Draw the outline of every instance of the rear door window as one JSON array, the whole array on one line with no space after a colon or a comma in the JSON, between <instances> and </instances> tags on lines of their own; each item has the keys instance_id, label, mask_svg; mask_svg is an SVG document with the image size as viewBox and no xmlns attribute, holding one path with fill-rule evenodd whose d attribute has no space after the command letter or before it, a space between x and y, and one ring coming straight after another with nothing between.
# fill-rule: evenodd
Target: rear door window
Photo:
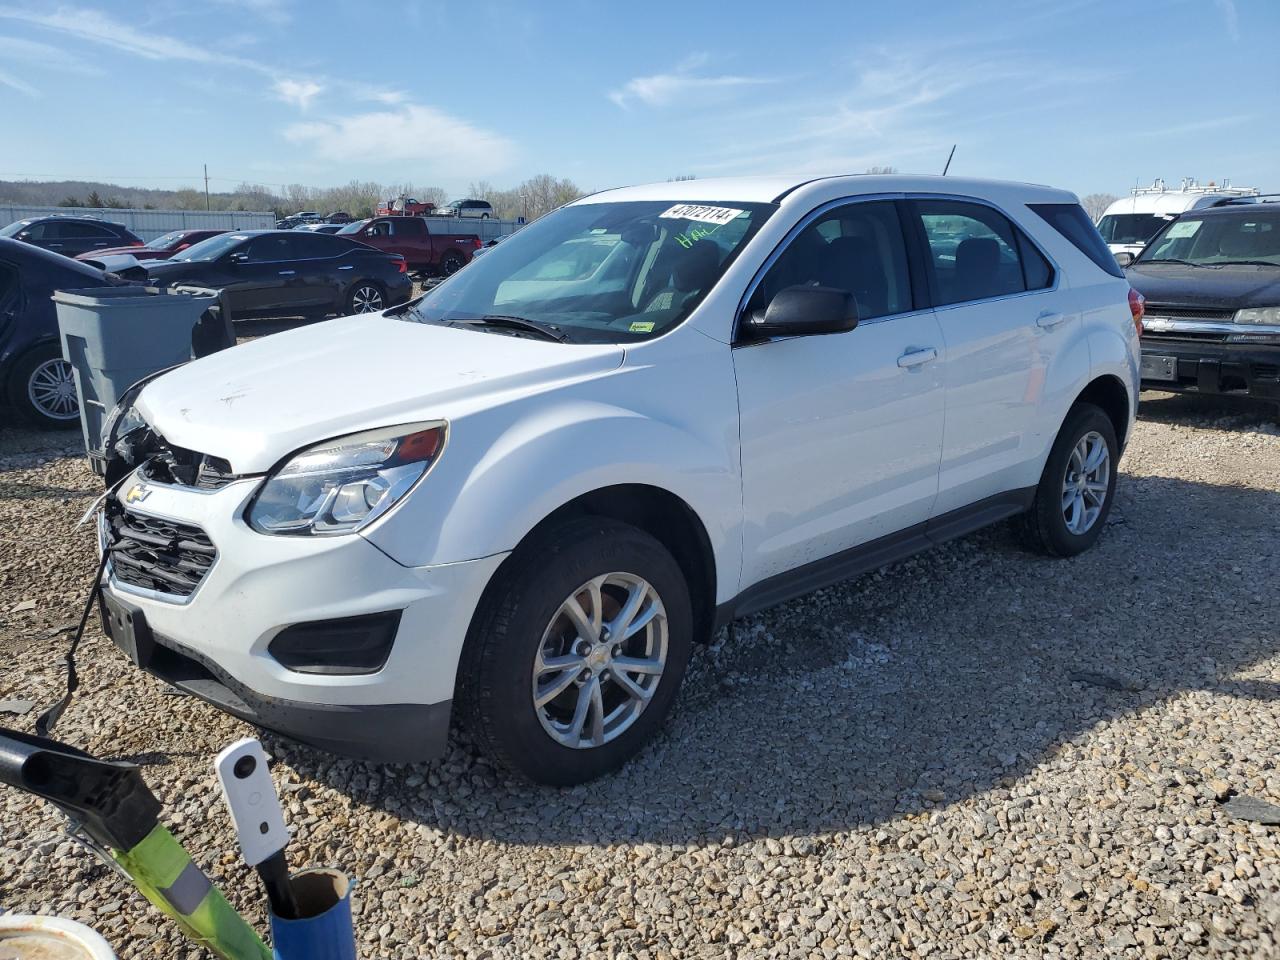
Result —
<instances>
[{"instance_id":1,"label":"rear door window","mask_svg":"<svg viewBox=\"0 0 1280 960\"><path fill-rule=\"evenodd\" d=\"M982 204L945 200L920 200L913 204L927 243L933 277L935 302L938 306L1010 295L1029 290L1019 250L1020 242L1030 245L1029 241L1020 240L1017 230L1007 218L997 211ZM1050 278L1038 265L1033 265L1032 273L1038 285L1045 286Z\"/></svg>"}]
</instances>

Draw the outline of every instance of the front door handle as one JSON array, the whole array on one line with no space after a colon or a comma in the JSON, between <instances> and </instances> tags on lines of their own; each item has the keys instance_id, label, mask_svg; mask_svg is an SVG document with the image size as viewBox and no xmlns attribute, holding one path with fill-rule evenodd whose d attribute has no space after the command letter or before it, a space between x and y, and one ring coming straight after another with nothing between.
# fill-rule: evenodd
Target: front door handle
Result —
<instances>
[{"instance_id":1,"label":"front door handle","mask_svg":"<svg viewBox=\"0 0 1280 960\"><path fill-rule=\"evenodd\" d=\"M353 270L355 266L351 265L346 265L344 266L340 266L336 269L341 270Z\"/></svg>"},{"instance_id":2,"label":"front door handle","mask_svg":"<svg viewBox=\"0 0 1280 960\"><path fill-rule=\"evenodd\" d=\"M296 271L292 270L283 270L279 271L279 275L284 276L291 276L295 275Z\"/></svg>"},{"instance_id":3,"label":"front door handle","mask_svg":"<svg viewBox=\"0 0 1280 960\"><path fill-rule=\"evenodd\" d=\"M906 369L913 368L937 359L937 352L935 348L910 349L897 359L897 366Z\"/></svg>"},{"instance_id":4,"label":"front door handle","mask_svg":"<svg viewBox=\"0 0 1280 960\"><path fill-rule=\"evenodd\" d=\"M1070 316L1066 314L1049 311L1044 311L1037 317L1036 322L1037 326L1043 329L1048 330L1052 329L1069 320Z\"/></svg>"}]
</instances>

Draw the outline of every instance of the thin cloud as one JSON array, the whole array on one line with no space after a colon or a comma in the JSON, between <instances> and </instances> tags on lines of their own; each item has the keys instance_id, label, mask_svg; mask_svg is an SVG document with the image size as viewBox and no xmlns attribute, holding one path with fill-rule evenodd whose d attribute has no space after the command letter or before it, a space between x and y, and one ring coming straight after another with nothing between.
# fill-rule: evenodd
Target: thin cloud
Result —
<instances>
[{"instance_id":1,"label":"thin cloud","mask_svg":"<svg viewBox=\"0 0 1280 960\"><path fill-rule=\"evenodd\" d=\"M743 87L771 83L770 78L736 75L709 75L697 73L697 68L707 61L703 53L690 58L671 72L635 77L626 82L621 88L609 92L608 96L618 107L627 109L634 101L652 107L664 107L677 102L686 102L693 99L704 99L707 95Z\"/></svg>"},{"instance_id":2,"label":"thin cloud","mask_svg":"<svg viewBox=\"0 0 1280 960\"><path fill-rule=\"evenodd\" d=\"M8 87L27 96L34 98L38 98L42 95L36 88L25 82L4 72L0 72L0 86Z\"/></svg>"},{"instance_id":3,"label":"thin cloud","mask_svg":"<svg viewBox=\"0 0 1280 960\"><path fill-rule=\"evenodd\" d=\"M285 0L215 0L220 4L239 8L267 22L279 25L289 23L293 18Z\"/></svg>"},{"instance_id":4,"label":"thin cloud","mask_svg":"<svg viewBox=\"0 0 1280 960\"><path fill-rule=\"evenodd\" d=\"M1234 41L1239 41L1240 35L1238 13L1234 0L1215 0L1215 4L1222 15L1225 27L1230 38Z\"/></svg>"},{"instance_id":5,"label":"thin cloud","mask_svg":"<svg viewBox=\"0 0 1280 960\"><path fill-rule=\"evenodd\" d=\"M303 111L308 108L312 100L324 90L324 86L314 80L304 79L280 78L275 81L274 91L278 99L296 106Z\"/></svg>"},{"instance_id":6,"label":"thin cloud","mask_svg":"<svg viewBox=\"0 0 1280 960\"><path fill-rule=\"evenodd\" d=\"M465 168L474 176L484 176L507 168L514 153L514 145L501 135L480 128L436 108L418 104L404 104L397 109L376 111L292 124L283 131L286 139L298 145L311 148L319 159L336 162L367 162L408 161L448 168Z\"/></svg>"}]
</instances>

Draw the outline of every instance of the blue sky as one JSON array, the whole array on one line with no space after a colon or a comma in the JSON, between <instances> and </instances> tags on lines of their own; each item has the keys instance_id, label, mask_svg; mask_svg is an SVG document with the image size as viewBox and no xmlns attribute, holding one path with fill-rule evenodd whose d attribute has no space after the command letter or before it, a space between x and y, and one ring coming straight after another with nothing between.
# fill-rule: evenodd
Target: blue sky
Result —
<instances>
[{"instance_id":1,"label":"blue sky","mask_svg":"<svg viewBox=\"0 0 1280 960\"><path fill-rule=\"evenodd\" d=\"M958 144L953 173L1044 182L1078 191L1122 193L1138 179L1230 176L1235 183L1280 191L1280 3L1275 0L950 0L946 2L665 2L360 2L356 0L150 0L146 3L0 2L0 177L95 179L142 186L195 186L207 161L215 190L242 181L329 186L355 179L439 185L456 194L480 178L504 187L541 171L569 177L588 189L689 175L860 172L873 165L892 165L904 172L939 172L952 143Z\"/></svg>"}]
</instances>

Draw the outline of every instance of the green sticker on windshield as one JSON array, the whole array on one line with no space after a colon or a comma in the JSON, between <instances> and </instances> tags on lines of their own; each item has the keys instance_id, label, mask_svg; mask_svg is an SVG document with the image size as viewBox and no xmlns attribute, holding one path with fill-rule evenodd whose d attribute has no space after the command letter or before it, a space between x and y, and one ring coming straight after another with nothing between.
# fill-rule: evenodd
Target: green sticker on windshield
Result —
<instances>
[{"instance_id":1,"label":"green sticker on windshield","mask_svg":"<svg viewBox=\"0 0 1280 960\"><path fill-rule=\"evenodd\" d=\"M653 331L654 327L654 322L636 321L630 324L629 332L634 333L648 333Z\"/></svg>"}]
</instances>

